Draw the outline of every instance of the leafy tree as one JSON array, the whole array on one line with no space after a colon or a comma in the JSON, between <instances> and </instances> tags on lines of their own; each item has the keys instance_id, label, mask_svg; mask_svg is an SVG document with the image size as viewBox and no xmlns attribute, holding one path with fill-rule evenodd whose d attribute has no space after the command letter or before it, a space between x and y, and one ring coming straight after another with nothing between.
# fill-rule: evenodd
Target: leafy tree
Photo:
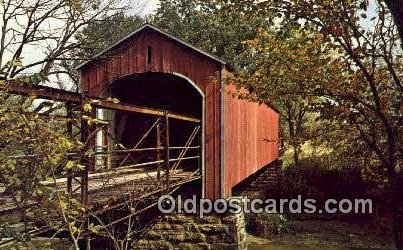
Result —
<instances>
[{"instance_id":1,"label":"leafy tree","mask_svg":"<svg viewBox=\"0 0 403 250\"><path fill-rule=\"evenodd\" d=\"M401 0L385 0L385 2L390 10L391 10L391 12L394 17L396 24L397 24L401 39L403 39L403 1ZM402 46L403 48L403 44L401 44Z\"/></svg>"},{"instance_id":2,"label":"leafy tree","mask_svg":"<svg viewBox=\"0 0 403 250\"><path fill-rule=\"evenodd\" d=\"M318 103L319 99L313 95L300 95L301 91L308 91L312 82L319 84L329 80L323 78L322 74L328 73L333 69L324 67L329 57L321 55L317 48L321 42L319 39L311 42L312 38L309 34L288 29L282 29L281 31L261 29L255 39L244 42L246 49L241 55L242 60L252 62L239 72L235 79L235 83L247 89L249 94L244 97L275 106L281 113L284 130L284 139L292 146L294 153L294 163L298 165L299 157L301 146L309 138L306 125L307 118L307 114L313 111L314 104Z\"/></svg>"},{"instance_id":3,"label":"leafy tree","mask_svg":"<svg viewBox=\"0 0 403 250\"><path fill-rule=\"evenodd\" d=\"M28 221L34 221L58 230L67 230L74 241L74 247L78 249L78 241L81 231L79 227L85 208L78 202L56 188L56 178L65 177L65 170L80 171L82 167L73 160L69 159L67 155L72 149L79 150L81 145L76 139L67 136L61 124L57 122L51 122L36 112L34 107L39 107L35 97L18 97L11 95L5 91L0 91L0 135L2 139L0 143L0 182L5 188L11 206L16 206L24 226L25 233L19 234L19 230L12 230L11 236L18 240L26 242L30 241L28 231L32 226ZM120 1L108 0L103 1L91 0L80 1L48 0L7 0L1 2L0 9L0 76L0 84L5 85L8 79L19 79L28 84L38 84L47 81L50 76L71 73L60 68L60 64L84 58L77 58L72 55L71 51L81 46L75 38L76 34L86 26L113 15L124 6ZM60 108L54 109L48 113L60 112ZM50 106L59 106L51 101ZM5 90L8 86L1 86Z\"/></svg>"},{"instance_id":4,"label":"leafy tree","mask_svg":"<svg viewBox=\"0 0 403 250\"><path fill-rule=\"evenodd\" d=\"M83 59L71 57L70 51L82 46L75 40L75 35L86 26L109 17L126 6L121 1L111 0L86 0L82 1L74 0L69 1L59 0L6 0L1 2L0 18L2 21L0 24L0 80L11 79L24 76L35 78L35 83L46 81L50 75L60 76L61 74L65 74L69 75L70 71L66 71L60 66L61 62Z\"/></svg>"},{"instance_id":5,"label":"leafy tree","mask_svg":"<svg viewBox=\"0 0 403 250\"><path fill-rule=\"evenodd\" d=\"M29 231L38 225L47 226L56 230L67 230L71 235L77 250L80 231L76 226L76 222L81 218L82 206L77 200L67 198L66 193L56 189L56 178L63 176L66 170L79 170L77 163L67 157L67 152L80 149L80 143L73 138L68 137L57 121L51 122L40 115L32 108L35 97L25 98L13 96L6 92L0 91L0 127L0 135L2 139L0 143L0 182L5 188L5 196L9 206L17 207L17 213L24 225L24 229L22 233L18 229L10 230L8 237L12 237L20 243L24 243L30 248L30 238ZM38 224L32 226L31 221ZM3 230L6 225L2 225Z\"/></svg>"},{"instance_id":6,"label":"leafy tree","mask_svg":"<svg viewBox=\"0 0 403 250\"><path fill-rule=\"evenodd\" d=\"M104 49L112 45L137 29L145 22L141 17L135 16L130 16L126 15L122 12L119 12L114 15L106 18L100 21L92 23L86 26L83 30L78 33L75 37L81 45L77 52L77 56L83 58L90 58Z\"/></svg>"},{"instance_id":7,"label":"leafy tree","mask_svg":"<svg viewBox=\"0 0 403 250\"><path fill-rule=\"evenodd\" d=\"M247 15L242 12L235 12L225 4L225 1L180 0L170 0L166 1L161 1L160 6L155 15L151 18L153 23L157 26L201 49L222 58L231 65L236 65L238 56L243 51L242 41L254 38L258 29L267 26L268 22L264 16L258 15Z\"/></svg>"},{"instance_id":8,"label":"leafy tree","mask_svg":"<svg viewBox=\"0 0 403 250\"><path fill-rule=\"evenodd\" d=\"M266 53L271 54L278 47L288 60L292 59L306 66L301 75L296 74L288 65L295 66L295 62L289 61L278 66L276 72L285 72L285 78L294 79L294 77L305 79L297 90L293 85L281 86L293 94L305 97L312 96L319 97L322 101L318 107L322 117L338 124L339 129L346 129L348 142L358 146L364 156L376 156L376 161L369 165L387 184L387 190L393 210L394 232L397 249L401 249L401 234L402 184L402 119L401 115L402 85L403 72L401 43L393 18L388 11L386 5L383 1L377 1L370 4L365 1L346 0L340 1L296 1L269 1L256 3L255 8L251 8L250 12L267 13L274 13L278 14L277 25L282 28L291 26L301 31L308 40L302 42L297 46L311 48L318 56L322 55L326 59L321 63L321 67L311 67L310 61L304 60L304 56L298 55L298 50L287 51L290 47L284 47L284 42L278 41L274 44L264 44L272 49ZM274 71L266 71L272 66L268 60L260 63L258 72L267 78L264 82L276 81L278 74ZM257 86L262 80L258 78L253 80ZM322 79L312 78L312 71ZM293 59L287 53L297 53ZM244 9L242 1L237 8ZM310 55L310 51L306 50L303 54ZM312 47L313 42L317 45Z\"/></svg>"}]
</instances>

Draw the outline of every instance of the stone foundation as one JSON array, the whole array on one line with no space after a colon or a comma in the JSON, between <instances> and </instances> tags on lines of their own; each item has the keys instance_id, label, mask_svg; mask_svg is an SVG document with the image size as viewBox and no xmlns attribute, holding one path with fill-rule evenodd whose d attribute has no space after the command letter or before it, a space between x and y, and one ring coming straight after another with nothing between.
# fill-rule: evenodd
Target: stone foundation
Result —
<instances>
[{"instance_id":1,"label":"stone foundation","mask_svg":"<svg viewBox=\"0 0 403 250\"><path fill-rule=\"evenodd\" d=\"M210 249L214 250L218 249L229 250L238 249L242 250L247 248L245 225L243 213L234 215L223 215L207 216L201 219L195 215L167 215L163 216L151 227L147 231L140 240L133 245L133 249L168 249Z\"/></svg>"},{"instance_id":2,"label":"stone foundation","mask_svg":"<svg viewBox=\"0 0 403 250\"><path fill-rule=\"evenodd\" d=\"M281 184L282 178L282 161L276 161L261 169L257 172L246 179L235 187L233 195L241 197L247 197L251 199L258 199L256 198L264 199L267 192L274 194L278 191Z\"/></svg>"}]
</instances>

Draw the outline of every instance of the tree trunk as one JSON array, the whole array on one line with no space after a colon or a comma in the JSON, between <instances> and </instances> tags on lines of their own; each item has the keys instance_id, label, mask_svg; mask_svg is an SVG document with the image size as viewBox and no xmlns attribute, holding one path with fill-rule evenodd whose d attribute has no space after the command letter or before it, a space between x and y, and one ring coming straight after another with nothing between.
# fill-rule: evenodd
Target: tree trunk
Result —
<instances>
[{"instance_id":1,"label":"tree trunk","mask_svg":"<svg viewBox=\"0 0 403 250\"><path fill-rule=\"evenodd\" d=\"M293 158L294 156L294 162L295 166L299 166L299 149L298 144L297 146L294 142L293 146L294 154Z\"/></svg>"}]
</instances>

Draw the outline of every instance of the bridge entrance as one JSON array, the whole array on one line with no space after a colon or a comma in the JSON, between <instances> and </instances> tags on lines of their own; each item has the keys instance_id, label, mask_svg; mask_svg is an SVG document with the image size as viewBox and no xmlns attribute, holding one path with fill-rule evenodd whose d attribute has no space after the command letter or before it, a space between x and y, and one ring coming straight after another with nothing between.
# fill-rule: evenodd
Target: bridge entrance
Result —
<instances>
[{"instance_id":1,"label":"bridge entrance","mask_svg":"<svg viewBox=\"0 0 403 250\"><path fill-rule=\"evenodd\" d=\"M133 223L134 218L141 219L144 214L155 210L159 197L165 194L175 194L184 191L203 196L204 162L204 97L202 92L185 77L172 74L147 73L120 78L105 90L104 98L95 97L41 86L22 86L12 83L6 87L11 93L21 95L33 95L54 102L64 103L56 108L66 110L66 116L59 116L58 125L66 127L66 135L81 141L82 147L66 154L66 160L76 161L80 168L66 169L57 173L52 181L45 179L39 183L58 192L69 200L73 199L81 202L86 208L80 220L98 224L98 219L102 219L102 230L118 232L121 226L126 227L128 223ZM18 210L11 197L5 192L0 192L0 198L7 204L0 207L1 214L11 214ZM36 159L39 155L13 156L17 161ZM36 206L38 201L30 200L29 204ZM46 227L40 232L48 232L52 228Z\"/></svg>"},{"instance_id":2,"label":"bridge entrance","mask_svg":"<svg viewBox=\"0 0 403 250\"><path fill-rule=\"evenodd\" d=\"M170 179L169 175L181 173L192 173L191 177L204 175L204 132L203 128L204 120L204 94L197 86L183 76L165 73L147 72L149 73L136 74L125 76L115 81L102 94L112 100L139 107L147 107L151 112L127 112L127 110L97 109L97 118L108 122L108 126L98 132L96 142L97 157L95 166L99 170L131 169L129 171L138 170L153 173L160 184L169 185ZM164 115L158 116L152 115L152 109L158 112L163 111ZM202 187L196 193L201 195Z\"/></svg>"},{"instance_id":3,"label":"bridge entrance","mask_svg":"<svg viewBox=\"0 0 403 250\"><path fill-rule=\"evenodd\" d=\"M202 120L202 97L198 91L185 79L171 74L155 73L144 73L121 78L112 84L110 88L110 96L116 97L123 102L156 109L165 110L169 113L190 116ZM174 159L178 158L180 153L186 146L190 147L184 158L201 155L200 148L202 140L200 124L195 125L187 121L175 119L169 119L169 137L170 157ZM116 138L127 148L134 148L144 134L156 121L155 117L135 113L115 112L115 126L114 130ZM149 135L142 142L143 147L151 148L155 146L160 136L157 132L161 132L160 124L157 124L155 129L151 131ZM184 161L182 167L192 169L199 168L200 160L197 158ZM139 154L139 158L146 159L152 159L154 155L147 153ZM192 135L196 128L196 135Z\"/></svg>"}]
</instances>

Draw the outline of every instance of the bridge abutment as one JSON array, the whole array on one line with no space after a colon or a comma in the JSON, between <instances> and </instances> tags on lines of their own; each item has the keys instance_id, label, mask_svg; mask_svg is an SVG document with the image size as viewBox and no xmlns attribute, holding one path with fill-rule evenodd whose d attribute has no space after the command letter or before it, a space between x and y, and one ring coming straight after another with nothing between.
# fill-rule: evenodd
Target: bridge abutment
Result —
<instances>
[{"instance_id":1,"label":"bridge abutment","mask_svg":"<svg viewBox=\"0 0 403 250\"><path fill-rule=\"evenodd\" d=\"M133 244L133 249L219 249L238 249L242 250L247 249L247 237L245 227L244 213L239 214L223 215L211 215L200 218L196 215L183 215L175 214L162 216L152 227L148 229L140 240Z\"/></svg>"}]
</instances>

